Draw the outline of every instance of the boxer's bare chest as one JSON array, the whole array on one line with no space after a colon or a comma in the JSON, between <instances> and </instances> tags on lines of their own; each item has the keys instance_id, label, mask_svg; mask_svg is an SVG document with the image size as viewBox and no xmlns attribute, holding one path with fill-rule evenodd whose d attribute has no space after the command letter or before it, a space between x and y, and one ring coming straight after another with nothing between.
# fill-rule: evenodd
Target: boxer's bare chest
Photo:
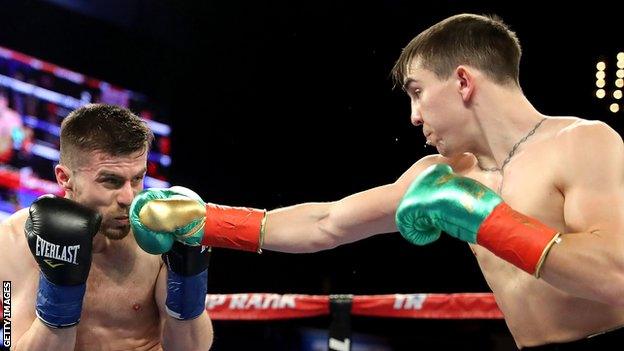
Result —
<instances>
[{"instance_id":1,"label":"boxer's bare chest","mask_svg":"<svg viewBox=\"0 0 624 351\"><path fill-rule=\"evenodd\" d=\"M159 314L155 299L155 286L160 266L157 256L145 255L131 250L115 255L101 255L95 254L87 283L87 289L84 300L82 316L77 335L77 349L81 349L80 345L88 345L95 340L101 340L108 337L107 343L112 343L114 339L120 341L125 339L129 343L123 347L133 349L142 344L149 344L159 340L160 332ZM92 345L84 349L94 349Z\"/></svg>"},{"instance_id":2,"label":"boxer's bare chest","mask_svg":"<svg viewBox=\"0 0 624 351\"><path fill-rule=\"evenodd\" d=\"M517 211L534 218L562 232L566 231L564 212L564 196L559 187L559 181L560 170L558 165L556 141L547 138L531 144L514 156L502 173L497 171L496 172L484 171L475 166L460 172L465 176L475 179L497 192L507 204ZM530 278L530 276L500 259L481 247L473 246L483 272L493 289L500 278L508 283L511 278Z\"/></svg>"}]
</instances>

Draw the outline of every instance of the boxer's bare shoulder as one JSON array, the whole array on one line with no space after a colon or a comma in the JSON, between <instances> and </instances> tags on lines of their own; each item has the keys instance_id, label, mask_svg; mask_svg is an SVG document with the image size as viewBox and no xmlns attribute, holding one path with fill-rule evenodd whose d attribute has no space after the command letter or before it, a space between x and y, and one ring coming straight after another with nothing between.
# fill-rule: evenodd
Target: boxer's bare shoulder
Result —
<instances>
[{"instance_id":1,"label":"boxer's bare shoulder","mask_svg":"<svg viewBox=\"0 0 624 351\"><path fill-rule=\"evenodd\" d=\"M36 270L36 264L30 255L26 239L24 233L24 224L28 215L28 209L26 208L15 213L9 217L0 224L0 247L8 249L3 250L3 263L0 267L0 275L5 276L5 274L12 275L18 275L28 270Z\"/></svg>"},{"instance_id":2,"label":"boxer's bare shoulder","mask_svg":"<svg viewBox=\"0 0 624 351\"><path fill-rule=\"evenodd\" d=\"M402 195L403 193L415 178L427 168L436 164L447 164L453 168L455 172L462 174L466 173L471 169L475 167L477 161L473 154L467 153L463 153L454 157L445 157L439 154L434 154L423 157L417 161L406 171L399 177L395 183L399 187L399 191Z\"/></svg>"}]
</instances>

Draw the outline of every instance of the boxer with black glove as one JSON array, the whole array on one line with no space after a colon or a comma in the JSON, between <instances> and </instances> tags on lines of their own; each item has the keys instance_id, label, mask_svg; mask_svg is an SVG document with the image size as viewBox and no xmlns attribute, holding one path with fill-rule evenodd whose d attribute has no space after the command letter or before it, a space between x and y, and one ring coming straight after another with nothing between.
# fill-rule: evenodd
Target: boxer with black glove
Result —
<instances>
[{"instance_id":1,"label":"boxer with black glove","mask_svg":"<svg viewBox=\"0 0 624 351\"><path fill-rule=\"evenodd\" d=\"M98 232L102 217L96 212L71 200L58 197L45 196L34 202L30 207L24 230L30 250L40 268L39 286L36 301L36 315L46 325L53 328L62 328L74 326L79 322L82 309L82 303L86 287L86 281L90 270L92 255L92 243L94 235Z\"/></svg>"}]
</instances>

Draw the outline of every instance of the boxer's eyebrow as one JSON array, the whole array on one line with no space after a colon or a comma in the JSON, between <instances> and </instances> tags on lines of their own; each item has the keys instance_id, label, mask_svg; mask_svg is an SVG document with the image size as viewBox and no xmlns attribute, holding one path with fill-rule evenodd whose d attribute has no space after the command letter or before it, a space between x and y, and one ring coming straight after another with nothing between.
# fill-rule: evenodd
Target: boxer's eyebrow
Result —
<instances>
[{"instance_id":1,"label":"boxer's eyebrow","mask_svg":"<svg viewBox=\"0 0 624 351\"><path fill-rule=\"evenodd\" d=\"M123 179L124 177L116 173L108 171L101 171L97 174L97 178L114 178ZM146 166L139 172L131 178L137 178L142 177L146 174L147 170Z\"/></svg>"},{"instance_id":2,"label":"boxer's eyebrow","mask_svg":"<svg viewBox=\"0 0 624 351\"><path fill-rule=\"evenodd\" d=\"M113 172L105 171L100 171L102 172L98 172L97 177L100 178L107 177L122 178L120 175Z\"/></svg>"}]
</instances>

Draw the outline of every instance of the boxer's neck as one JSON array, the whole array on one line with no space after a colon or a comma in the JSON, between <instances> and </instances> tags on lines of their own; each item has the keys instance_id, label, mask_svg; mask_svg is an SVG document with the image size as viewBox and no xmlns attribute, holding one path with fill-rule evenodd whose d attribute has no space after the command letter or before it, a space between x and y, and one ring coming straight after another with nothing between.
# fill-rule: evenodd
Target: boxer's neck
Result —
<instances>
[{"instance_id":1,"label":"boxer's neck","mask_svg":"<svg viewBox=\"0 0 624 351\"><path fill-rule=\"evenodd\" d=\"M540 121L546 117L537 111L525 97L520 90L496 89L488 89L480 95L473 107L479 135L476 135L473 153L479 161L480 169L496 169L501 170L504 163L511 161L510 154L516 146L516 151L523 146L519 142L523 144L530 143L527 135L539 132L539 130L534 130Z\"/></svg>"}]
</instances>

